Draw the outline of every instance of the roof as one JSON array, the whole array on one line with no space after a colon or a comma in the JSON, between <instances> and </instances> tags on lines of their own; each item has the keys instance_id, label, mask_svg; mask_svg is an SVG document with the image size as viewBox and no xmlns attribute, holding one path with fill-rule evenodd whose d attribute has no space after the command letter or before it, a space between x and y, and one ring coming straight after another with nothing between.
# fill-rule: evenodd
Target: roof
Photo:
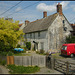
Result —
<instances>
[{"instance_id":1,"label":"roof","mask_svg":"<svg viewBox=\"0 0 75 75\"><path fill-rule=\"evenodd\" d=\"M18 27L20 27L24 24L22 23L18 25L20 26Z\"/></svg>"},{"instance_id":2,"label":"roof","mask_svg":"<svg viewBox=\"0 0 75 75\"><path fill-rule=\"evenodd\" d=\"M58 13L56 13L54 14L41 19L28 23L26 27L25 26L23 30L25 34L26 33L27 33L39 31L47 30L51 24L52 24L56 17L57 17Z\"/></svg>"}]
</instances>

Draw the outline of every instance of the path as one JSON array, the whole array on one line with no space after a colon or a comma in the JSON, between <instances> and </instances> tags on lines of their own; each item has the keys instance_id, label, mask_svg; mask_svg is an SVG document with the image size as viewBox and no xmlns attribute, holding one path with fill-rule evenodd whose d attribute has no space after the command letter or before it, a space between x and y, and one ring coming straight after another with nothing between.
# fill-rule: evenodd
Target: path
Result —
<instances>
[{"instance_id":1,"label":"path","mask_svg":"<svg viewBox=\"0 0 75 75\"><path fill-rule=\"evenodd\" d=\"M0 65L0 74L9 74L8 71L8 69L4 66Z\"/></svg>"}]
</instances>

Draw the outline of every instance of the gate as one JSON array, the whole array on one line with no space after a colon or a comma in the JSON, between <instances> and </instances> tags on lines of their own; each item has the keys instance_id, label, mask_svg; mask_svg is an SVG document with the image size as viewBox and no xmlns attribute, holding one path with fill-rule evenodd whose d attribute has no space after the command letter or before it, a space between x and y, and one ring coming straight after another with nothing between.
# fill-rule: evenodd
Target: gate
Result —
<instances>
[{"instance_id":1,"label":"gate","mask_svg":"<svg viewBox=\"0 0 75 75\"><path fill-rule=\"evenodd\" d=\"M75 63L69 63L67 60L67 62L57 59L55 59L51 57L50 58L49 60L47 55L46 60L46 66L47 68L54 69L61 72L65 74L75 74Z\"/></svg>"}]
</instances>

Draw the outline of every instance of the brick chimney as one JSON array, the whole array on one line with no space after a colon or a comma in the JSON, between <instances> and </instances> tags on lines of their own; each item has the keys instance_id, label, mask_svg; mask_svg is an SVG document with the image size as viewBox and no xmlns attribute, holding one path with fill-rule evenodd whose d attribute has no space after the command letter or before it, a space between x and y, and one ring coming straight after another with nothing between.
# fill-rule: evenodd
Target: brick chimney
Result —
<instances>
[{"instance_id":1,"label":"brick chimney","mask_svg":"<svg viewBox=\"0 0 75 75\"><path fill-rule=\"evenodd\" d=\"M25 20L25 25L26 25L30 22L28 20Z\"/></svg>"},{"instance_id":2,"label":"brick chimney","mask_svg":"<svg viewBox=\"0 0 75 75\"><path fill-rule=\"evenodd\" d=\"M58 12L60 16L61 15L63 14L62 11L62 5L59 3L58 2L57 9L57 14Z\"/></svg>"},{"instance_id":3,"label":"brick chimney","mask_svg":"<svg viewBox=\"0 0 75 75\"><path fill-rule=\"evenodd\" d=\"M43 13L43 18L47 17L47 12L45 10Z\"/></svg>"}]
</instances>

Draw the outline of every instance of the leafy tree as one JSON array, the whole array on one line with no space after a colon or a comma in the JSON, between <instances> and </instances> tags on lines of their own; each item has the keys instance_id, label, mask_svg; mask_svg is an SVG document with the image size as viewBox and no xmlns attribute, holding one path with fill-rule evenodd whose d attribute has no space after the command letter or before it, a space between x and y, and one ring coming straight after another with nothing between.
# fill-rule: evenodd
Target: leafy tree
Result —
<instances>
[{"instance_id":1,"label":"leafy tree","mask_svg":"<svg viewBox=\"0 0 75 75\"><path fill-rule=\"evenodd\" d=\"M0 47L3 46L5 47L6 46L16 47L16 45L23 35L23 31L21 29L19 32L18 28L19 30L19 21L11 22L7 20L4 20L4 18L0 18ZM3 50L4 50L4 49L3 48Z\"/></svg>"},{"instance_id":2,"label":"leafy tree","mask_svg":"<svg viewBox=\"0 0 75 75\"><path fill-rule=\"evenodd\" d=\"M66 43L75 43L75 36L70 35L69 37L66 37Z\"/></svg>"}]
</instances>

